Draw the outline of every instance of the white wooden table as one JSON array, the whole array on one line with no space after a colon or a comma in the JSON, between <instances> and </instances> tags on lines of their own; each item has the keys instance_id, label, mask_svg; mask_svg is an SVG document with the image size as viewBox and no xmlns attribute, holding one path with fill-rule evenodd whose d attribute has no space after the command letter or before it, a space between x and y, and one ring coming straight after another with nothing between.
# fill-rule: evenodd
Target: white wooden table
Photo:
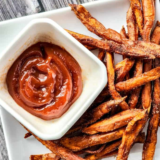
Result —
<instances>
[{"instance_id":1,"label":"white wooden table","mask_svg":"<svg viewBox=\"0 0 160 160\"><path fill-rule=\"evenodd\" d=\"M23 16L27 16L28 15L42 12L55 9L64 7L68 6L68 3L72 3L79 4L92 1L96 1L94 0L0 0L0 21L16 18ZM1 124L1 118L0 120L0 160L8 160L7 150L6 148L5 141Z\"/></svg>"}]
</instances>

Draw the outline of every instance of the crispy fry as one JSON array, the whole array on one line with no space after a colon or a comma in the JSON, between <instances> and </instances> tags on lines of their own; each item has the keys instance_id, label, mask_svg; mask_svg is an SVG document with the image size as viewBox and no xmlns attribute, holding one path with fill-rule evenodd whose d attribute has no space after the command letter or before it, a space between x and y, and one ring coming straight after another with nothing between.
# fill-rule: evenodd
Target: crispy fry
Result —
<instances>
[{"instance_id":1,"label":"crispy fry","mask_svg":"<svg viewBox=\"0 0 160 160\"><path fill-rule=\"evenodd\" d=\"M129 80L117 83L116 86L117 91L129 91L145 84L148 82L158 79L160 76L160 67L157 67L153 69L138 76L130 79Z\"/></svg>"},{"instance_id":2,"label":"crispy fry","mask_svg":"<svg viewBox=\"0 0 160 160\"><path fill-rule=\"evenodd\" d=\"M160 44L160 22L158 21L157 20L156 26L152 35L151 42L156 44Z\"/></svg>"},{"instance_id":3,"label":"crispy fry","mask_svg":"<svg viewBox=\"0 0 160 160\"><path fill-rule=\"evenodd\" d=\"M154 88L153 101L154 105L157 105L159 109L160 112L160 79L156 79L154 82ZM159 44L160 42L160 22L157 22L153 33L152 36L151 41L157 44ZM160 59L155 59L154 63L154 67L156 67L160 66ZM160 122L159 125L160 127Z\"/></svg>"},{"instance_id":4,"label":"crispy fry","mask_svg":"<svg viewBox=\"0 0 160 160\"><path fill-rule=\"evenodd\" d=\"M139 97L140 95L141 87L136 88L133 92L132 92L128 101L129 107L132 109L134 109L136 106L138 102ZM143 70L143 64L142 60L137 60L135 66L134 77L140 76L142 74Z\"/></svg>"},{"instance_id":5,"label":"crispy fry","mask_svg":"<svg viewBox=\"0 0 160 160\"><path fill-rule=\"evenodd\" d=\"M99 159L105 155L112 152L113 151L117 150L119 147L122 141L121 140L117 140L119 141L114 142L111 144L107 146L106 147L103 151L97 154L89 155L84 158L87 160L95 160Z\"/></svg>"},{"instance_id":6,"label":"crispy fry","mask_svg":"<svg viewBox=\"0 0 160 160\"><path fill-rule=\"evenodd\" d=\"M140 33L142 34L143 28L143 19L142 12L142 8L141 4L139 0L130 0L132 9L134 13L136 19L136 23L137 22Z\"/></svg>"},{"instance_id":7,"label":"crispy fry","mask_svg":"<svg viewBox=\"0 0 160 160\"><path fill-rule=\"evenodd\" d=\"M152 28L154 23L155 17L155 11L154 0L142 0L143 13L144 17L144 26L142 34L142 37L144 41L150 41L150 36Z\"/></svg>"},{"instance_id":8,"label":"crispy fry","mask_svg":"<svg viewBox=\"0 0 160 160\"><path fill-rule=\"evenodd\" d=\"M136 46L135 42L133 45L133 43L129 45L128 44L124 42L123 44L119 44L113 41L106 41L106 42L110 47L109 52L111 52L119 54L126 56L130 56L136 58L150 59L154 59L156 57L154 56L159 57L160 57L160 47L157 47L156 45L157 50L153 49L155 48L150 49L153 44L149 43L147 43L147 44L143 42L143 43L138 42ZM127 39L126 42L128 41ZM144 45L142 46L140 45ZM145 45L145 48L144 46Z\"/></svg>"},{"instance_id":9,"label":"crispy fry","mask_svg":"<svg viewBox=\"0 0 160 160\"><path fill-rule=\"evenodd\" d=\"M25 139L31 136L32 136L32 134L28 132L29 133L26 133L24 137Z\"/></svg>"},{"instance_id":10,"label":"crispy fry","mask_svg":"<svg viewBox=\"0 0 160 160\"><path fill-rule=\"evenodd\" d=\"M127 35L126 31L123 25L122 28L120 32L120 33L122 37L122 38L127 39L128 38Z\"/></svg>"},{"instance_id":11,"label":"crispy fry","mask_svg":"<svg viewBox=\"0 0 160 160\"><path fill-rule=\"evenodd\" d=\"M157 135L159 120L159 110L157 104L153 104L153 108L152 115L149 122L147 133L147 137L143 147L143 154L142 158L143 156L142 160L153 160L156 146L157 140ZM154 94L156 94L155 92L154 90Z\"/></svg>"},{"instance_id":12,"label":"crispy fry","mask_svg":"<svg viewBox=\"0 0 160 160\"><path fill-rule=\"evenodd\" d=\"M94 50L98 48L94 46L84 45L88 50Z\"/></svg>"},{"instance_id":13,"label":"crispy fry","mask_svg":"<svg viewBox=\"0 0 160 160\"><path fill-rule=\"evenodd\" d=\"M118 150L116 150L103 156L100 158L107 158L115 156L117 156L118 152Z\"/></svg>"},{"instance_id":14,"label":"crispy fry","mask_svg":"<svg viewBox=\"0 0 160 160\"><path fill-rule=\"evenodd\" d=\"M149 42L150 40L150 36L154 21L155 17L155 13L154 2L153 0L142 0L143 11L144 19L144 26L143 30L142 35L143 40ZM151 82L147 82L149 83L146 83L142 90L142 105L144 109L148 109L148 111L150 111L151 105L151 91L152 89ZM144 72L146 72L152 69L152 61L145 61L144 64Z\"/></svg>"},{"instance_id":15,"label":"crispy fry","mask_svg":"<svg viewBox=\"0 0 160 160\"><path fill-rule=\"evenodd\" d=\"M78 151L89 147L101 144L105 144L105 143L113 141L118 139L121 138L124 132L125 128L120 128L122 129L119 129L115 131L107 133L100 134L94 135L86 135L71 137L72 138L65 137L60 140L60 143L64 146L74 151Z\"/></svg>"},{"instance_id":16,"label":"crispy fry","mask_svg":"<svg viewBox=\"0 0 160 160\"><path fill-rule=\"evenodd\" d=\"M88 127L85 128L81 131L84 133L91 134L95 134L99 132L109 132L117 129L127 125L137 114L141 112L141 110L137 109L132 109L134 110L129 110L123 111L111 117L97 122Z\"/></svg>"},{"instance_id":17,"label":"crispy fry","mask_svg":"<svg viewBox=\"0 0 160 160\"><path fill-rule=\"evenodd\" d=\"M120 94L116 91L115 86L114 84L115 74L113 63L113 54L112 54L108 52L106 52L106 64L107 68L108 82L109 91L114 100L120 99L122 98ZM122 110L126 110L129 109L128 105L124 100L123 102L118 105L120 106Z\"/></svg>"},{"instance_id":18,"label":"crispy fry","mask_svg":"<svg viewBox=\"0 0 160 160\"><path fill-rule=\"evenodd\" d=\"M140 132L141 132L145 125L148 118L148 111L146 110L144 110L140 113L129 122L125 131L122 138L122 142L120 146L118 151L118 155L116 160L127 160L128 158L129 153L131 148L134 143L136 138Z\"/></svg>"},{"instance_id":19,"label":"crispy fry","mask_svg":"<svg viewBox=\"0 0 160 160\"><path fill-rule=\"evenodd\" d=\"M112 100L105 102L101 104L97 107L92 110L86 112L80 119L77 123L76 127L72 129L71 128L72 132L70 130L69 133L70 133L74 132L83 128L84 127L85 127L97 121L98 120L104 115L108 113L112 110L118 107L116 106L118 105L127 98L125 97L117 100Z\"/></svg>"},{"instance_id":20,"label":"crispy fry","mask_svg":"<svg viewBox=\"0 0 160 160\"><path fill-rule=\"evenodd\" d=\"M110 96L110 95L109 91L108 86L106 86L96 99L94 102L95 104L99 104L103 102L104 102L105 99Z\"/></svg>"},{"instance_id":21,"label":"crispy fry","mask_svg":"<svg viewBox=\"0 0 160 160\"><path fill-rule=\"evenodd\" d=\"M70 6L76 15L87 28L89 30L94 33L95 33L100 37L104 39L113 40L117 42L121 43L122 40L121 35L117 32L111 29L107 29L98 21L93 17L91 15L82 5L70 4Z\"/></svg>"},{"instance_id":22,"label":"crispy fry","mask_svg":"<svg viewBox=\"0 0 160 160\"><path fill-rule=\"evenodd\" d=\"M120 82L124 80L125 77L129 72L133 66L135 61L134 59L129 58L125 58L124 60L120 62L115 66L115 70L117 78L116 77L116 82ZM120 66L122 67L119 67Z\"/></svg>"},{"instance_id":23,"label":"crispy fry","mask_svg":"<svg viewBox=\"0 0 160 160\"><path fill-rule=\"evenodd\" d=\"M117 32L113 30L109 29L106 29L103 25L90 15L90 14L82 5L70 4L71 7L74 12L84 25L92 32L96 34L102 38L111 40L113 41L108 41L105 43L109 44L110 48L111 48L110 51L111 53L112 51L118 53L118 54L127 55L126 50L128 50L128 56L134 56L134 57L138 56L143 58L154 59L153 53L155 55L157 56L155 57L160 57L160 47L156 45L157 50L153 49L152 46L154 44L147 43L147 44L143 42L144 43L142 47L138 41L134 42L130 40L122 39L121 35ZM124 43L122 44L117 44L119 43ZM132 53L135 52L134 54ZM135 54L136 52L136 56ZM145 52L147 53L144 53Z\"/></svg>"},{"instance_id":24,"label":"crispy fry","mask_svg":"<svg viewBox=\"0 0 160 160\"><path fill-rule=\"evenodd\" d=\"M93 38L92 37L81 34L68 30L65 29L66 31L81 43L84 45L91 46L92 47L104 49L109 50L110 47L109 46L106 42L105 44L105 41L100 40Z\"/></svg>"},{"instance_id":25,"label":"crispy fry","mask_svg":"<svg viewBox=\"0 0 160 160\"><path fill-rule=\"evenodd\" d=\"M146 83L142 90L142 106L144 109L148 109L149 113L150 112L151 104L152 100L151 95L152 90L152 86L151 82L147 82L149 83ZM144 73L147 73L148 70L149 72L152 68L152 62L150 59L149 61L145 61L144 64Z\"/></svg>"},{"instance_id":26,"label":"crispy fry","mask_svg":"<svg viewBox=\"0 0 160 160\"><path fill-rule=\"evenodd\" d=\"M89 155L84 158L87 160L96 160L103 157L103 156L112 152L118 149L122 141L123 140L118 140L114 142L113 142L105 147L105 149L103 149L100 153ZM136 137L135 143L144 143L145 139L145 133L143 132L144 133L140 133L137 138Z\"/></svg>"},{"instance_id":27,"label":"crispy fry","mask_svg":"<svg viewBox=\"0 0 160 160\"><path fill-rule=\"evenodd\" d=\"M84 160L84 159L78 156L71 151L64 147L63 147L57 143L56 143L53 141L46 140L46 141L41 139L32 133L32 132L22 125L26 130L30 133L40 142L44 145L51 151L58 156L66 160Z\"/></svg>"},{"instance_id":28,"label":"crispy fry","mask_svg":"<svg viewBox=\"0 0 160 160\"><path fill-rule=\"evenodd\" d=\"M125 44L119 44L115 42L111 41L108 41L100 40L87 36L67 30L71 35L84 45L85 44L89 46L91 46L95 47L109 51L114 52L118 54L129 56L144 58L150 59L154 59L155 57L153 54L149 55L146 51L145 47L140 47L142 46L136 47L139 45L135 46L136 45L132 43L132 44L133 45L129 46L124 43ZM160 49L159 47L158 53L153 49L148 49L150 47L149 44L142 44L145 45L147 47L148 52L153 52L156 56L160 56Z\"/></svg>"},{"instance_id":29,"label":"crispy fry","mask_svg":"<svg viewBox=\"0 0 160 160\"><path fill-rule=\"evenodd\" d=\"M128 31L129 39L133 41L138 40L135 38L139 37L136 35L138 35L136 27L135 17L133 13L132 7L130 7L127 13L127 25Z\"/></svg>"},{"instance_id":30,"label":"crispy fry","mask_svg":"<svg viewBox=\"0 0 160 160\"><path fill-rule=\"evenodd\" d=\"M105 50L99 49L99 51L98 58L103 62L105 55Z\"/></svg>"},{"instance_id":31,"label":"crispy fry","mask_svg":"<svg viewBox=\"0 0 160 160\"><path fill-rule=\"evenodd\" d=\"M143 160L153 160L154 155L155 151L155 149L157 141L157 135L159 120L160 115L159 111L160 103L160 83L159 79L156 79L154 82L153 102L153 107L151 116L148 127L147 133L147 137L145 143L143 147ZM153 33L152 36L151 41L156 43L159 44L160 36L160 26L158 26L158 23L157 23ZM160 59L155 59L154 65L156 66L154 67L160 66Z\"/></svg>"},{"instance_id":32,"label":"crispy fry","mask_svg":"<svg viewBox=\"0 0 160 160\"><path fill-rule=\"evenodd\" d=\"M116 100L111 100L103 103L94 109L90 112L85 115L85 119L87 119L87 123L86 121L85 125L82 125L81 121L80 123L81 123L82 126L86 126L95 122L98 120L104 115L108 113L112 110L116 108L117 106L118 105L126 99L126 97L123 97L125 98L121 98Z\"/></svg>"},{"instance_id":33,"label":"crispy fry","mask_svg":"<svg viewBox=\"0 0 160 160\"><path fill-rule=\"evenodd\" d=\"M105 148L106 144L102 144L104 145L100 145L102 146L96 150L92 151L94 150L87 149L86 148L85 153L95 154L99 153ZM93 145L93 147L94 147L94 146Z\"/></svg>"},{"instance_id":34,"label":"crispy fry","mask_svg":"<svg viewBox=\"0 0 160 160\"><path fill-rule=\"evenodd\" d=\"M48 154L35 155L31 155L30 158L30 160L58 160L61 158L52 153L48 153Z\"/></svg>"}]
</instances>

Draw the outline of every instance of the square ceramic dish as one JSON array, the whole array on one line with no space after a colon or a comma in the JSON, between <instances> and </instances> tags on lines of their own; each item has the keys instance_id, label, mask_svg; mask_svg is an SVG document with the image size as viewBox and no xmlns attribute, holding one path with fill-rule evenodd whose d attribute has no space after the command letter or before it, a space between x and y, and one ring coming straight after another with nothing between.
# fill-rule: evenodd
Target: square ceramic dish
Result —
<instances>
[{"instance_id":1,"label":"square ceramic dish","mask_svg":"<svg viewBox=\"0 0 160 160\"><path fill-rule=\"evenodd\" d=\"M70 9L71 8L66 8L43 13L16 19L3 22L0 23L0 52L2 52L21 30L32 20L36 18L49 18L53 20L57 23L64 28L68 29L97 38L97 36L86 29L81 23ZM32 137L27 140L23 138L26 131L19 123L16 119L9 114L5 109L1 108L1 117L7 146L9 158L9 160L29 160L29 156L33 154L38 154L49 153L50 151L44 146L40 143L34 138ZM128 9L130 4L129 0L100 0L100 1L88 3L84 5L91 13L97 19L108 28L112 28L119 32L122 26L122 25L126 26L126 13ZM142 160L142 150L143 144L135 144L132 149L130 154L128 160ZM158 138L154 160L160 160L160 129L158 132ZM156 6L156 10L157 20L160 20L160 5L159 0L156 0L157 5ZM123 59L120 55L115 55L115 64ZM109 158L105 158L102 160L115 160L115 157L110 157ZM94 53L98 53L95 50Z\"/></svg>"},{"instance_id":2,"label":"square ceramic dish","mask_svg":"<svg viewBox=\"0 0 160 160\"><path fill-rule=\"evenodd\" d=\"M76 40L70 35L62 28L56 23L53 20L45 18L47 19L36 19L31 21L18 35L0 56L0 104L13 116L21 123L29 129L35 134L39 137L45 140L49 140L58 139L62 137L88 108L105 86L107 82L106 68L93 54ZM82 71L83 86L83 90L80 96L63 115L59 118L47 121L32 115L21 107L13 100L8 91L6 84L6 75L10 67L13 63L24 50L37 42L47 42L55 44L64 48L76 59L81 67Z\"/></svg>"}]
</instances>

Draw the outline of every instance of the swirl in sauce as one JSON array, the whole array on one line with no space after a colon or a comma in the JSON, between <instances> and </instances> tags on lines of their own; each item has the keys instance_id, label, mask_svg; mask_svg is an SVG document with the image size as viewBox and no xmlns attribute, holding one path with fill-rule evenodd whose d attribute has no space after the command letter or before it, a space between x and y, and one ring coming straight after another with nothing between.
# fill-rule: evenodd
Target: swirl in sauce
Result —
<instances>
[{"instance_id":1,"label":"swirl in sauce","mask_svg":"<svg viewBox=\"0 0 160 160\"><path fill-rule=\"evenodd\" d=\"M65 50L58 46L53 44L41 42L34 45L30 47L22 53L20 57L16 60L9 70L7 76L7 80L6 78L8 89L10 94L17 103L26 110L32 114L36 116L45 120L49 120L61 117L67 110L77 99L80 95L82 91L82 82L81 69L79 65L75 59Z\"/></svg>"}]
</instances>

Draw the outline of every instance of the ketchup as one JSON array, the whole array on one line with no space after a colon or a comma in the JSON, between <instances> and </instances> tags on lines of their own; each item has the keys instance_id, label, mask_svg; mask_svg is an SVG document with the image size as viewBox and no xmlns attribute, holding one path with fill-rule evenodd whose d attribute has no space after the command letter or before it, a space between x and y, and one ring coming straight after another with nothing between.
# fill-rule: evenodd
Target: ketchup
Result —
<instances>
[{"instance_id":1,"label":"ketchup","mask_svg":"<svg viewBox=\"0 0 160 160\"><path fill-rule=\"evenodd\" d=\"M49 43L40 42L34 45L33 45L24 51L11 67L7 75L7 80L6 78L8 89L10 94L17 103L27 111L36 116L40 118L45 120L49 120L61 117L68 109L77 99L80 95L82 91L82 80L81 69L79 65L75 59L65 50L58 46Z\"/></svg>"}]
</instances>

